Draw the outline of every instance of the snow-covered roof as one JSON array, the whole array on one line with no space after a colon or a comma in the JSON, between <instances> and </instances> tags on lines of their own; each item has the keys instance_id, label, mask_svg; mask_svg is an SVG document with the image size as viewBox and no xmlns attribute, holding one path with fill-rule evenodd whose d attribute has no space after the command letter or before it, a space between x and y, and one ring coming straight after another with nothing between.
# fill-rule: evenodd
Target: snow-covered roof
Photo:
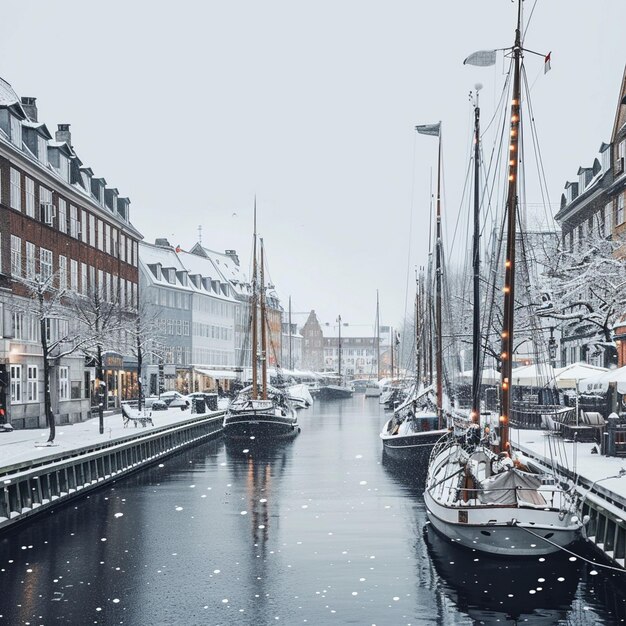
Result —
<instances>
[{"instance_id":1,"label":"snow-covered roof","mask_svg":"<svg viewBox=\"0 0 626 626\"><path fill-rule=\"evenodd\" d=\"M0 106L5 107L17 106L21 111L21 104L20 99L9 83L0 77Z\"/></svg>"},{"instance_id":2,"label":"snow-covered roof","mask_svg":"<svg viewBox=\"0 0 626 626\"><path fill-rule=\"evenodd\" d=\"M153 285L206 295L224 300L233 301L233 296L224 294L222 290L215 290L213 283L208 290L203 281L197 286L188 276L197 274L204 278L208 278L214 281L218 280L224 284L229 284L215 270L210 260L181 251L177 253L174 248L141 242L139 246L139 261L145 274ZM177 272L172 283L166 274L163 270L160 277L148 266L155 266L161 264L162 270L172 268ZM177 273L185 271L188 275L186 285L182 280L182 276Z\"/></svg>"},{"instance_id":3,"label":"snow-covered roof","mask_svg":"<svg viewBox=\"0 0 626 626\"><path fill-rule=\"evenodd\" d=\"M226 254L215 251L205 247L201 246L204 257L210 260L215 268L222 276L226 280L231 283L234 289L239 293L248 295L248 286L249 280L242 268L236 263L232 257ZM204 258L200 255L190 253L190 255L200 259Z\"/></svg>"}]
</instances>

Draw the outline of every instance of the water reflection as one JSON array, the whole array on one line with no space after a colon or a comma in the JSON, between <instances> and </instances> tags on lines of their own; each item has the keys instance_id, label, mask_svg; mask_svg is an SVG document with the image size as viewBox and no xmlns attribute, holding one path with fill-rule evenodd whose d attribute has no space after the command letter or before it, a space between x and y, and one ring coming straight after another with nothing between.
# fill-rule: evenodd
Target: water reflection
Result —
<instances>
[{"instance_id":1,"label":"water reflection","mask_svg":"<svg viewBox=\"0 0 626 626\"><path fill-rule=\"evenodd\" d=\"M566 618L576 593L581 573L580 561L570 561L567 554L559 553L540 558L508 559L489 556L453 544L439 534L428 524L423 531L430 558L440 578L440 588L458 609L480 623L514 623L525 621L534 624L554 625Z\"/></svg>"}]
</instances>

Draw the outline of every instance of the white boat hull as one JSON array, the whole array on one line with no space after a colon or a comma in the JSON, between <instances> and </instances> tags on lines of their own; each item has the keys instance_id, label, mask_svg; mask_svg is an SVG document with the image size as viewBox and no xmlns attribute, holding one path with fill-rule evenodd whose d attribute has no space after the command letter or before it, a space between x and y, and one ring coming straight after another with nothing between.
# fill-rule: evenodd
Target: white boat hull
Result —
<instances>
[{"instance_id":1,"label":"white boat hull","mask_svg":"<svg viewBox=\"0 0 626 626\"><path fill-rule=\"evenodd\" d=\"M483 508L469 507L445 507L436 502L426 490L424 495L429 521L442 534L452 541L469 548L492 554L518 556L544 555L555 552L572 543L580 536L580 525L567 518L560 524L554 524L558 519L558 512L508 507L503 508L487 507ZM459 523L465 516L468 522Z\"/></svg>"}]
</instances>

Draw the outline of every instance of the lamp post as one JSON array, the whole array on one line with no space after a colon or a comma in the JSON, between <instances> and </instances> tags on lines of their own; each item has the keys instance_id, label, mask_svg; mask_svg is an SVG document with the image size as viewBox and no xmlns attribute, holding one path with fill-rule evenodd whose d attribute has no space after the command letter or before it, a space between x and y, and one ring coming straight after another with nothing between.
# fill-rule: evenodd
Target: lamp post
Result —
<instances>
[{"instance_id":1,"label":"lamp post","mask_svg":"<svg viewBox=\"0 0 626 626\"><path fill-rule=\"evenodd\" d=\"M557 343L555 339L553 334L555 329L554 327L550 327L550 338L548 342L548 345L550 362L553 368L556 367L556 355Z\"/></svg>"}]
</instances>

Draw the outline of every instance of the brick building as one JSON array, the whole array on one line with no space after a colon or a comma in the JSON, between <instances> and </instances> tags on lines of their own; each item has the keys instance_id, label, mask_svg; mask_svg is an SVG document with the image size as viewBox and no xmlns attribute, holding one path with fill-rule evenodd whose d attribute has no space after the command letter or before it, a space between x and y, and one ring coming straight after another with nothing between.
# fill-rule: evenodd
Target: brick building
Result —
<instances>
[{"instance_id":1,"label":"brick building","mask_svg":"<svg viewBox=\"0 0 626 626\"><path fill-rule=\"evenodd\" d=\"M142 237L129 221L129 199L120 197L117 189L108 187L105 179L96 177L91 169L83 165L72 145L69 124L60 124L53 137L45 124L39 121L35 98L19 98L8 83L0 78L0 373L7 382L8 420L16 427L44 426L43 393L43 363L39 325L28 309L29 294L23 280L35 276L52 276L57 289L86 296L93 289L98 289L107 300L119 299L125 314L132 316L138 300L138 242ZM86 364L84 354L77 350L70 357L50 360L52 409L60 423L76 422L89 417L95 370ZM113 402L133 393L132 362L123 352L125 338L121 337L107 358L106 378ZM72 319L72 311L68 310L58 318L49 320L47 328L51 338L61 336Z\"/></svg>"}]
</instances>

